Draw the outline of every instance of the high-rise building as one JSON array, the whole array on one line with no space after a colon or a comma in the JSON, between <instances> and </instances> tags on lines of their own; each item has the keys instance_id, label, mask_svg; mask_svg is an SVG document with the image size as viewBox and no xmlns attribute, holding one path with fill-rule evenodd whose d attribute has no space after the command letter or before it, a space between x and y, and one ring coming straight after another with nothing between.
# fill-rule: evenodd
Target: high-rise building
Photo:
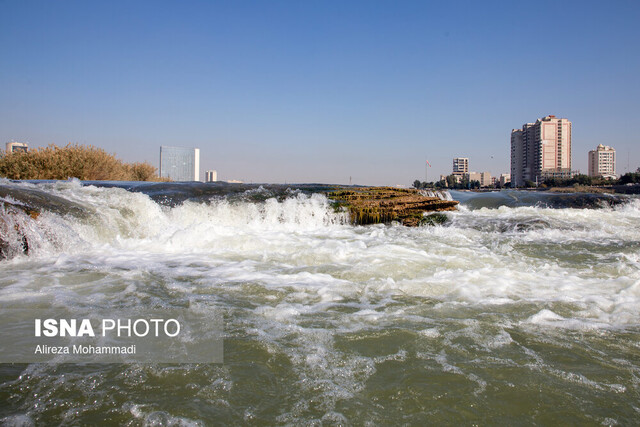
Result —
<instances>
[{"instance_id":1,"label":"high-rise building","mask_svg":"<svg viewBox=\"0 0 640 427\"><path fill-rule=\"evenodd\" d=\"M209 170L205 172L205 182L216 182L217 180L217 171L215 170Z\"/></svg>"},{"instance_id":2,"label":"high-rise building","mask_svg":"<svg viewBox=\"0 0 640 427\"><path fill-rule=\"evenodd\" d=\"M468 173L469 171L469 159L467 158L454 158L453 161L453 175L458 175L462 176Z\"/></svg>"},{"instance_id":3,"label":"high-rise building","mask_svg":"<svg viewBox=\"0 0 640 427\"><path fill-rule=\"evenodd\" d=\"M6 144L6 153L19 152L27 152L28 150L28 144L26 143L14 142L9 142L7 143Z\"/></svg>"},{"instance_id":4,"label":"high-rise building","mask_svg":"<svg viewBox=\"0 0 640 427\"><path fill-rule=\"evenodd\" d=\"M572 123L567 119L556 118L553 114L537 120L535 123L527 123L520 129L513 129L511 133L511 174L512 186L522 186L527 181L539 182L547 178L568 178L576 174L571 169L571 133Z\"/></svg>"},{"instance_id":5,"label":"high-rise building","mask_svg":"<svg viewBox=\"0 0 640 427\"><path fill-rule=\"evenodd\" d=\"M174 181L199 181L199 148L160 146L160 164L159 173L161 178L168 178Z\"/></svg>"},{"instance_id":6,"label":"high-rise building","mask_svg":"<svg viewBox=\"0 0 640 427\"><path fill-rule=\"evenodd\" d=\"M596 149L589 151L588 158L588 175L594 177L616 177L616 152L614 148L600 144L599 144Z\"/></svg>"}]
</instances>

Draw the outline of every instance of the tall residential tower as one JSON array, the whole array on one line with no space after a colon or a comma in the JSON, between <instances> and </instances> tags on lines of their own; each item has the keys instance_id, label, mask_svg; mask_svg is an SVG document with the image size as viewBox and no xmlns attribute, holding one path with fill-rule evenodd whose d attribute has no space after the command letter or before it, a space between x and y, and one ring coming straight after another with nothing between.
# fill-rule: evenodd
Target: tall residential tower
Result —
<instances>
[{"instance_id":1,"label":"tall residential tower","mask_svg":"<svg viewBox=\"0 0 640 427\"><path fill-rule=\"evenodd\" d=\"M511 178L512 186L523 186L527 181L540 182L548 178L568 178L572 176L571 165L571 122L567 119L556 118L553 114L537 120L535 123L527 123L520 129L513 129L511 133Z\"/></svg>"}]
</instances>

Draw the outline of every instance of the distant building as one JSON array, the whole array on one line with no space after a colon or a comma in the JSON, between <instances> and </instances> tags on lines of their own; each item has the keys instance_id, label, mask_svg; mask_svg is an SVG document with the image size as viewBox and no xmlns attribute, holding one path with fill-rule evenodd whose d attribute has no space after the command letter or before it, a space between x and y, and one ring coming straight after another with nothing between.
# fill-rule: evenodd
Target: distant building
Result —
<instances>
[{"instance_id":1,"label":"distant building","mask_svg":"<svg viewBox=\"0 0 640 427\"><path fill-rule=\"evenodd\" d=\"M469 159L467 158L454 158L453 161L453 175L459 176L461 177L469 173Z\"/></svg>"},{"instance_id":2,"label":"distant building","mask_svg":"<svg viewBox=\"0 0 640 427\"><path fill-rule=\"evenodd\" d=\"M550 169L541 171L539 178L537 182L539 183L544 181L548 179L560 179L565 180L573 177L579 174L579 171L567 169Z\"/></svg>"},{"instance_id":3,"label":"distant building","mask_svg":"<svg viewBox=\"0 0 640 427\"><path fill-rule=\"evenodd\" d=\"M199 148L160 146L160 164L159 173L161 178L168 178L174 181L199 181Z\"/></svg>"},{"instance_id":4,"label":"distant building","mask_svg":"<svg viewBox=\"0 0 640 427\"><path fill-rule=\"evenodd\" d=\"M506 184L511 182L511 175L509 174L502 174L500 175L500 179L499 181L501 186L504 187Z\"/></svg>"},{"instance_id":5,"label":"distant building","mask_svg":"<svg viewBox=\"0 0 640 427\"><path fill-rule=\"evenodd\" d=\"M452 175L440 175L440 181L443 182L446 187L453 183L449 181L449 177L453 177L454 181L458 184L462 182L464 177L465 176L460 175L456 175L450 174Z\"/></svg>"},{"instance_id":6,"label":"distant building","mask_svg":"<svg viewBox=\"0 0 640 427\"><path fill-rule=\"evenodd\" d=\"M595 177L616 178L616 152L614 148L600 144L599 144L596 149L589 151L588 158L588 176Z\"/></svg>"},{"instance_id":7,"label":"distant building","mask_svg":"<svg viewBox=\"0 0 640 427\"><path fill-rule=\"evenodd\" d=\"M28 144L26 143L14 142L9 142L7 143L6 144L6 153L21 152L27 152L28 150Z\"/></svg>"},{"instance_id":8,"label":"distant building","mask_svg":"<svg viewBox=\"0 0 640 427\"><path fill-rule=\"evenodd\" d=\"M572 123L567 119L556 118L553 114L537 120L535 123L525 123L521 129L513 129L511 133L511 178L513 186L523 186L526 181L539 182L547 178L568 178L576 174L571 169L571 141Z\"/></svg>"},{"instance_id":9,"label":"distant building","mask_svg":"<svg viewBox=\"0 0 640 427\"><path fill-rule=\"evenodd\" d=\"M473 172L466 174L467 179L468 177L469 182L476 181L480 182L480 187L488 187L492 185L492 178L490 172L484 172L480 173L474 172Z\"/></svg>"},{"instance_id":10,"label":"distant building","mask_svg":"<svg viewBox=\"0 0 640 427\"><path fill-rule=\"evenodd\" d=\"M488 187L492 185L492 178L490 172L483 172L479 175L481 175L480 184L481 187Z\"/></svg>"},{"instance_id":11,"label":"distant building","mask_svg":"<svg viewBox=\"0 0 640 427\"><path fill-rule=\"evenodd\" d=\"M205 182L216 182L217 180L217 171L215 170L209 170L205 172Z\"/></svg>"},{"instance_id":12,"label":"distant building","mask_svg":"<svg viewBox=\"0 0 640 427\"><path fill-rule=\"evenodd\" d=\"M453 175L457 183L459 183L462 181L463 177L462 175ZM447 181L448 175L440 175L440 181Z\"/></svg>"},{"instance_id":13,"label":"distant building","mask_svg":"<svg viewBox=\"0 0 640 427\"><path fill-rule=\"evenodd\" d=\"M467 174L468 181L471 182L476 181L480 182L482 178L481 175L483 174L475 172L471 172Z\"/></svg>"}]
</instances>

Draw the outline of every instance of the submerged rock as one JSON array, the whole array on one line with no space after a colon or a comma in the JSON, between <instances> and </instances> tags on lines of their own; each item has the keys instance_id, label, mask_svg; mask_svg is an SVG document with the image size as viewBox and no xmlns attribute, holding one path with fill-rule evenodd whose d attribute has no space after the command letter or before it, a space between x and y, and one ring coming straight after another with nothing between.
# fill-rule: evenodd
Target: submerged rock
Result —
<instances>
[{"instance_id":1,"label":"submerged rock","mask_svg":"<svg viewBox=\"0 0 640 427\"><path fill-rule=\"evenodd\" d=\"M62 215L70 215L82 218L86 218L90 212L86 208L79 204L51 194L39 189L23 188L14 188L4 185L0 185L0 198L4 200L12 200L16 203L11 203L12 206L23 211L50 211Z\"/></svg>"},{"instance_id":2,"label":"submerged rock","mask_svg":"<svg viewBox=\"0 0 640 427\"><path fill-rule=\"evenodd\" d=\"M425 215L420 221L420 225L434 226L439 225L443 225L449 221L449 217L442 213L434 213L429 215Z\"/></svg>"},{"instance_id":3,"label":"submerged rock","mask_svg":"<svg viewBox=\"0 0 640 427\"><path fill-rule=\"evenodd\" d=\"M28 220L36 220L40 214L39 210L24 205L11 203L5 200L1 202L0 209L0 260L11 258L20 252L25 254L29 254L29 243L25 232L22 225L24 221L16 221L16 217L20 215Z\"/></svg>"},{"instance_id":4,"label":"submerged rock","mask_svg":"<svg viewBox=\"0 0 640 427\"><path fill-rule=\"evenodd\" d=\"M416 189L402 189L387 187L354 187L356 188L342 189L328 192L327 197L335 202L338 208L344 207L349 211L352 222L359 225L386 223L397 221L406 226L417 226L424 222L424 213L456 210L458 202L451 200L442 200L437 197L429 197L422 194ZM426 221L429 223L441 221L442 218Z\"/></svg>"}]
</instances>

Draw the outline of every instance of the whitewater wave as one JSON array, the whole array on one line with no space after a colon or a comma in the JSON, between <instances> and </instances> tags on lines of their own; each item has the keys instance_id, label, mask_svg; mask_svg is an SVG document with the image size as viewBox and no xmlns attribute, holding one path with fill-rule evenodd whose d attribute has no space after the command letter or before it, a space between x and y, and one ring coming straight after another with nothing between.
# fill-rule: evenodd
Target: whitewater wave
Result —
<instances>
[{"instance_id":1,"label":"whitewater wave","mask_svg":"<svg viewBox=\"0 0 640 427\"><path fill-rule=\"evenodd\" d=\"M6 395L24 396L4 422L76 422L75 412L51 400L52 395L99 417L108 411L132 422L189 424L211 419L210 408L247 407L232 421L263 420L268 424L348 423L349 406L360 412L362 397L391 393L408 404L439 401L431 390L455 390L455 399L442 402L445 419L460 395L476 399L478 404L500 402L513 393L517 399L536 382L536 396L575 386L581 413L593 406L583 398L617 392L612 401L636 402L637 379L635 375L640 311L640 205L635 198L626 204L598 209L552 208L529 202L514 206L470 206L463 201L458 211L444 213L448 220L442 225L409 228L398 225L355 226L322 193L271 186L235 187L198 184L152 184L118 183L97 186L78 182L18 183L0 182L2 238L10 243L11 259L0 261L0 299L3 309L22 306L60 309L70 313L143 307L202 307L225 316L225 363L175 366L110 365L87 378L89 367L33 365L3 383ZM380 410L371 424L390 424L407 415L405 404L389 415L388 408L366 407L368 414ZM257 395L276 409L270 418L255 418ZM148 397L167 400L158 408L146 404ZM193 402L205 402L193 412L183 412ZM119 405L101 395L118 393ZM426 377L423 394L412 394ZM611 372L608 379L596 373L604 368ZM424 424L425 420L404 418L409 423ZM238 403L239 395L248 396L245 403ZM414 413L425 414L422 406Z\"/></svg>"},{"instance_id":2,"label":"whitewater wave","mask_svg":"<svg viewBox=\"0 0 640 427\"><path fill-rule=\"evenodd\" d=\"M163 247L171 251L190 250L196 247L205 247L221 236L235 236L252 232L304 232L326 227L341 226L349 223L348 213L335 208L324 195L288 191L279 201L272 192L261 187L223 198L211 195L204 201L186 200L179 204L174 203L164 204L155 202L149 195L120 188L107 188L83 185L78 180L40 185L25 183L2 183L0 190L2 236L4 257L9 258L21 253L33 255L81 250L93 245L131 245L135 240L139 243L156 242L156 249ZM29 212L38 212L37 217Z\"/></svg>"},{"instance_id":3,"label":"whitewater wave","mask_svg":"<svg viewBox=\"0 0 640 427\"><path fill-rule=\"evenodd\" d=\"M555 209L598 209L622 206L637 199L629 196L613 194L600 193L596 194L590 193L559 193L540 191L513 190L505 191L481 192L460 191L452 190L454 198L471 210L486 208L496 209L504 206L512 208L523 207L535 207Z\"/></svg>"},{"instance_id":4,"label":"whitewater wave","mask_svg":"<svg viewBox=\"0 0 640 427\"><path fill-rule=\"evenodd\" d=\"M299 189L259 186L235 188L231 191L226 187L205 187L201 184L120 184L124 189L110 183L104 186L86 185L77 180L39 183L13 183L6 180L0 183L2 258L11 258L21 254L43 255L86 250L90 248L107 246L156 252L207 251L226 245L232 250L238 245L232 240L242 241L258 250L261 244L273 249L270 239L277 239L278 233L314 233L329 236L341 227L349 227L348 213L338 209L321 193L305 193ZM532 196L529 191L474 194L461 204L459 211L447 213L446 227L456 230L475 230L487 239L487 233L501 233L519 236L519 240L530 242L609 241L623 242L640 240L635 222L640 218L640 199L629 199L627 204L596 210L540 207L539 199L528 200L533 206L508 207L503 200ZM493 206L499 198L498 208L480 207L469 200L482 200ZM439 197L450 198L450 193L441 193ZM32 209L42 213L35 218Z\"/></svg>"}]
</instances>

